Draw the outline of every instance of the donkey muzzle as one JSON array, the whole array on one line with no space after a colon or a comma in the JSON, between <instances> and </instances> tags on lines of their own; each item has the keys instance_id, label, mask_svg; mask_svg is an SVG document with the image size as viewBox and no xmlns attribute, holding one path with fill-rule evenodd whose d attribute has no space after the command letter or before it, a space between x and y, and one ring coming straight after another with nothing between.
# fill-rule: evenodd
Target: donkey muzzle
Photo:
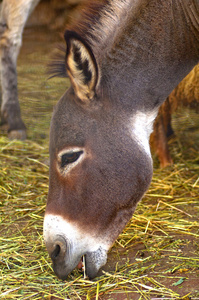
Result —
<instances>
[{"instance_id":1,"label":"donkey muzzle","mask_svg":"<svg viewBox=\"0 0 199 300\"><path fill-rule=\"evenodd\" d=\"M55 273L59 279L65 280L67 277L78 264L81 259L81 254L73 253L70 248L72 248L71 247L68 240L67 242L64 237L59 235L54 238L54 241L48 241L47 240L46 245L48 252L53 264L53 269Z\"/></svg>"},{"instance_id":2,"label":"donkey muzzle","mask_svg":"<svg viewBox=\"0 0 199 300\"><path fill-rule=\"evenodd\" d=\"M100 242L98 238L91 237L88 233L79 231L77 227L70 224L65 221L62 217L53 215L46 215L44 219L44 240L49 254L52 260L53 264L53 268L55 273L60 279L65 280L70 273L77 267L81 260L82 256L85 256L85 260L84 265L86 276L90 279L94 278L97 274L99 270L106 262L107 258L107 254L108 248Z\"/></svg>"},{"instance_id":3,"label":"donkey muzzle","mask_svg":"<svg viewBox=\"0 0 199 300\"><path fill-rule=\"evenodd\" d=\"M62 236L58 236L55 242L50 246L47 242L47 247L48 251L53 263L53 269L58 278L65 280L67 277L79 263L81 260L81 256L85 255L84 267L86 275L89 279L93 279L97 274L100 268L106 263L107 257L107 251L100 247L96 251L92 252L82 253L76 253L71 249L66 240Z\"/></svg>"},{"instance_id":4,"label":"donkey muzzle","mask_svg":"<svg viewBox=\"0 0 199 300\"><path fill-rule=\"evenodd\" d=\"M105 250L101 247L99 247L97 251L91 252L86 253L85 258L85 264L86 264L85 268L86 274L89 279L91 279L95 278L99 270L102 266L106 264L107 258L107 251Z\"/></svg>"}]
</instances>

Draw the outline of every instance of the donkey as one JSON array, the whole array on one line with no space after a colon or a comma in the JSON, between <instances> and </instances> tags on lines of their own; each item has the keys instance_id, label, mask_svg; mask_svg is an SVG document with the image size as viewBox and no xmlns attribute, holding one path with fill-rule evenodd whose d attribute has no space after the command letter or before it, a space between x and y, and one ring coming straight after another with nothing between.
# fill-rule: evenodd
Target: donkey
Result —
<instances>
[{"instance_id":1,"label":"donkey","mask_svg":"<svg viewBox=\"0 0 199 300\"><path fill-rule=\"evenodd\" d=\"M16 72L17 60L18 54L21 46L22 40L22 35L25 24L29 16L39 2L39 0L4 0L2 4L1 10L0 21L0 35L1 77L2 92L1 115L1 123L7 127L9 136L11 138L26 139L26 128L24 123L21 118L20 107L18 99L17 80L17 70Z\"/></svg>"},{"instance_id":2,"label":"donkey","mask_svg":"<svg viewBox=\"0 0 199 300\"><path fill-rule=\"evenodd\" d=\"M106 0L87 9L85 16L65 32L66 54L64 65L70 78L71 86L59 101L54 110L50 132L50 168L49 189L44 222L44 238L56 275L61 279L66 279L68 275L78 264L83 255L85 259L86 274L91 279L95 277L99 269L106 263L108 251L129 220L150 184L153 170L149 144L149 136L159 107L175 87L191 70L199 61L199 0Z\"/></svg>"},{"instance_id":3,"label":"donkey","mask_svg":"<svg viewBox=\"0 0 199 300\"><path fill-rule=\"evenodd\" d=\"M168 140L174 133L171 123L172 118L172 114L180 107L188 107L195 110L195 112L199 112L199 98L198 79L197 81L198 75L199 65L197 65L190 73L172 92L166 100L161 106L159 110L158 115L154 123L153 131L150 137L150 145L153 149L157 156L160 162L160 167L163 168L173 163L172 157L171 157L169 149Z\"/></svg>"}]
</instances>

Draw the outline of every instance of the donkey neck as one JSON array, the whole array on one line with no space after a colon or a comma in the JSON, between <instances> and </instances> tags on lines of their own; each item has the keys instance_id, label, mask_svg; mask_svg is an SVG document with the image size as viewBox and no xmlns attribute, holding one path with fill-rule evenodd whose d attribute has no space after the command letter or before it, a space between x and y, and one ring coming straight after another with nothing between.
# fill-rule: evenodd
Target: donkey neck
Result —
<instances>
[{"instance_id":1,"label":"donkey neck","mask_svg":"<svg viewBox=\"0 0 199 300\"><path fill-rule=\"evenodd\" d=\"M171 0L163 1L155 0L143 1L123 1L125 2L134 3L131 9L127 13L125 24L121 21L121 27L106 46L106 51L102 51L101 47L104 43L98 44L98 48L94 47L94 52L97 52L98 61L101 69L102 83L106 82L107 89L111 89L110 93L120 102L129 109L144 111L149 111L160 105L181 80L186 76L197 63L199 59L199 4L198 0Z\"/></svg>"}]
</instances>

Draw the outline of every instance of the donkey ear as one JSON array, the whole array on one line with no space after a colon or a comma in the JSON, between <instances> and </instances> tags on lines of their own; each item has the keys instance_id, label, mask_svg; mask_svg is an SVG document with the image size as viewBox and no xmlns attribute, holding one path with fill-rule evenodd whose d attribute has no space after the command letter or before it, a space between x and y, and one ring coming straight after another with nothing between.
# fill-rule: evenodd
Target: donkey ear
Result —
<instances>
[{"instance_id":1,"label":"donkey ear","mask_svg":"<svg viewBox=\"0 0 199 300\"><path fill-rule=\"evenodd\" d=\"M66 41L67 45L66 60L66 66L68 74L70 78L76 94L82 101L86 102L90 100L94 97L95 93L96 86L98 81L98 67L95 58L91 49L89 45L84 41L74 32L66 31L65 36Z\"/></svg>"}]
</instances>

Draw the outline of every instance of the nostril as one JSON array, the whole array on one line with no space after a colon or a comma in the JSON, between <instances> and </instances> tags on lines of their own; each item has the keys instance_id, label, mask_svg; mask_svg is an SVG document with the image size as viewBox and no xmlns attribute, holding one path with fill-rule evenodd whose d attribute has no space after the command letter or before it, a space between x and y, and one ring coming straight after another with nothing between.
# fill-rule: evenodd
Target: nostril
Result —
<instances>
[{"instance_id":1,"label":"nostril","mask_svg":"<svg viewBox=\"0 0 199 300\"><path fill-rule=\"evenodd\" d=\"M56 259L59 255L61 251L61 249L60 245L57 244L55 247L55 248L52 253L51 256L52 259Z\"/></svg>"},{"instance_id":2,"label":"nostril","mask_svg":"<svg viewBox=\"0 0 199 300\"><path fill-rule=\"evenodd\" d=\"M63 260L64 258L67 254L68 247L67 246L67 242L65 238L61 236L58 235L53 238L53 237L46 242L47 249L49 254L51 258L54 262L59 260Z\"/></svg>"}]
</instances>

